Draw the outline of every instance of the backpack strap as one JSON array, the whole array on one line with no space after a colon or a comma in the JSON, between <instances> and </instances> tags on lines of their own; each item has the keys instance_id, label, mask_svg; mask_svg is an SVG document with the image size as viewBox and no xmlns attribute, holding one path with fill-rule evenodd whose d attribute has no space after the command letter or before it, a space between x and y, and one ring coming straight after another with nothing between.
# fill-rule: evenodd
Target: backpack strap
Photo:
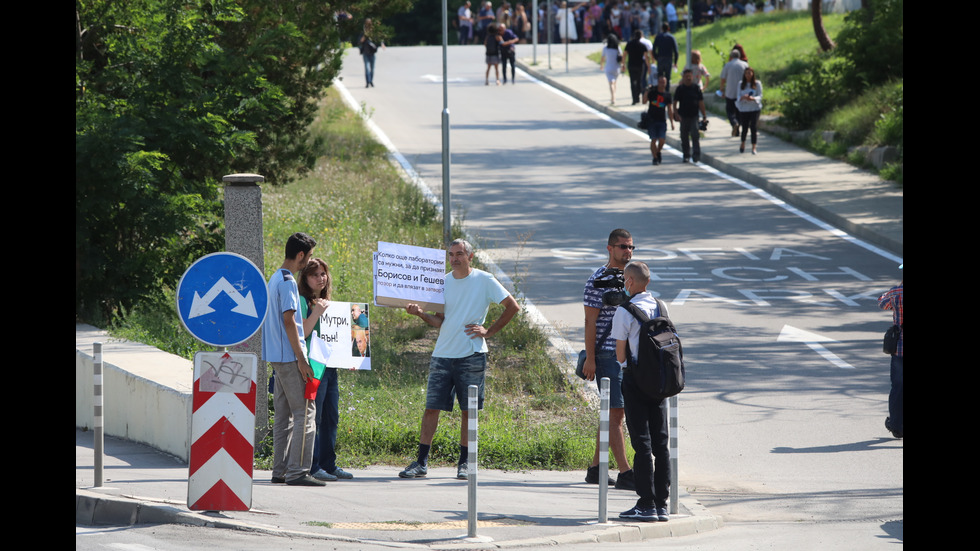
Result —
<instances>
[{"instance_id":1,"label":"backpack strap","mask_svg":"<svg viewBox=\"0 0 980 551\"><path fill-rule=\"evenodd\" d=\"M641 329L644 324L650 320L649 316L640 308L630 301L626 302L620 306L627 311L641 324ZM627 368L632 368L636 367L636 362L633 357L628 338L626 344L626 354Z\"/></svg>"},{"instance_id":2,"label":"backpack strap","mask_svg":"<svg viewBox=\"0 0 980 551\"><path fill-rule=\"evenodd\" d=\"M641 309L630 301L620 305L625 309L638 320L641 324L650 320L649 316ZM659 299L655 299L658 301L658 309L659 307Z\"/></svg>"}]
</instances>

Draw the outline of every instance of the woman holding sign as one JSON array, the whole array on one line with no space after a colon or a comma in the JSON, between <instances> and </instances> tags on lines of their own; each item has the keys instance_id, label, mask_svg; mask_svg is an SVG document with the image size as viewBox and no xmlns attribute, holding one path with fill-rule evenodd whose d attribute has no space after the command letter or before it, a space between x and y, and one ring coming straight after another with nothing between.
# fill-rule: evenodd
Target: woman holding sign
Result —
<instances>
[{"instance_id":1,"label":"woman holding sign","mask_svg":"<svg viewBox=\"0 0 980 551\"><path fill-rule=\"evenodd\" d=\"M313 460L310 474L318 480L333 481L340 479L350 479L354 476L336 466L335 446L339 416L339 390L336 369L325 368L323 364L310 359L310 363L315 373L320 375L316 396L316 435L314 441ZM301 298L301 312L304 322L303 328L308 353L314 331L319 334L320 318L328 306L331 292L331 279L328 265L322 259L313 258L301 272L298 283L298 287Z\"/></svg>"}]
</instances>

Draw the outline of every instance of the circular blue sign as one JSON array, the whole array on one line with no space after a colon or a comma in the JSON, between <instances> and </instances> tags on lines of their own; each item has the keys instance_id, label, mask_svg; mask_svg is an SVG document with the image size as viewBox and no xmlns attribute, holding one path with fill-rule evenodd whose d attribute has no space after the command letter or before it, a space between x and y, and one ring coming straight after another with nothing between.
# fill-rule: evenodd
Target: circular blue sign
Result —
<instances>
[{"instance_id":1,"label":"circular blue sign","mask_svg":"<svg viewBox=\"0 0 980 551\"><path fill-rule=\"evenodd\" d=\"M183 275L177 287L176 299L179 316L184 327L196 338L204 343L219 347L227 347L243 342L256 333L263 323L267 312L268 288L262 273L249 259L234 253L220 252L207 255L194 262Z\"/></svg>"}]
</instances>

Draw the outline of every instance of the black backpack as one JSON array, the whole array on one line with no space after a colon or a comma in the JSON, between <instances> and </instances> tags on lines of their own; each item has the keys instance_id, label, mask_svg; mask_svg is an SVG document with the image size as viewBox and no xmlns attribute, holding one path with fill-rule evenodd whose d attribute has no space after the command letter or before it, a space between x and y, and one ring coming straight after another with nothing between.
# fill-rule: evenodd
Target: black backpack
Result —
<instances>
[{"instance_id":1,"label":"black backpack","mask_svg":"<svg viewBox=\"0 0 980 551\"><path fill-rule=\"evenodd\" d=\"M638 354L635 362L627 341L627 365L633 380L639 389L651 399L660 400L677 395L685 388L685 369L681 342L670 319L663 315L650 319L644 311L630 302L621 305L641 323ZM665 311L663 302L659 299L655 299L661 314Z\"/></svg>"}]
</instances>

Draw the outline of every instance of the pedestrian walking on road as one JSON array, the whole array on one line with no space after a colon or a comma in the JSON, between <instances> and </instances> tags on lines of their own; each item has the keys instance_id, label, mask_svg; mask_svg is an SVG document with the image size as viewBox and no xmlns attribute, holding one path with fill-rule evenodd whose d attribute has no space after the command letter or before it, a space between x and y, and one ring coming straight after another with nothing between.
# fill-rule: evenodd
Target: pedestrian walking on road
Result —
<instances>
[{"instance_id":1,"label":"pedestrian walking on road","mask_svg":"<svg viewBox=\"0 0 980 551\"><path fill-rule=\"evenodd\" d=\"M373 35L373 25L371 19L366 19L364 25L363 31L358 41L358 47L363 58L365 70L366 87L374 87L373 79L375 66L375 57L379 47L384 49L384 44L378 40Z\"/></svg>"},{"instance_id":2,"label":"pedestrian walking on road","mask_svg":"<svg viewBox=\"0 0 980 551\"><path fill-rule=\"evenodd\" d=\"M459 34L459 45L467 45L473 36L473 20L471 8L471 2L468 0L459 8L457 13Z\"/></svg>"},{"instance_id":3,"label":"pedestrian walking on road","mask_svg":"<svg viewBox=\"0 0 980 551\"><path fill-rule=\"evenodd\" d=\"M732 128L732 137L739 136L739 130L738 111L736 107L736 102L738 99L739 86L745 70L748 66L747 62L742 60L742 52L738 49L733 49L730 53L729 62L725 64L720 75L720 93L724 95L726 102L726 114Z\"/></svg>"},{"instance_id":4,"label":"pedestrian walking on road","mask_svg":"<svg viewBox=\"0 0 980 551\"><path fill-rule=\"evenodd\" d=\"M761 110L762 88L761 81L757 80L754 69L747 67L744 72L740 85L736 107L739 113L739 121L741 125L741 136L740 153L744 153L747 135L751 130L751 152L754 156L757 152L757 125Z\"/></svg>"},{"instance_id":5,"label":"pedestrian walking on road","mask_svg":"<svg viewBox=\"0 0 980 551\"><path fill-rule=\"evenodd\" d=\"M879 308L893 311L893 330L897 332L897 338L894 342L894 350L890 350L891 354L890 374L891 386L888 401L889 414L885 421L885 427L895 438L902 438L904 431L903 399L904 389L904 367L903 363L904 351L904 340L903 323L904 319L903 306L903 281L879 297Z\"/></svg>"},{"instance_id":6,"label":"pedestrian walking on road","mask_svg":"<svg viewBox=\"0 0 980 551\"><path fill-rule=\"evenodd\" d=\"M666 78L660 74L657 87L648 87L643 99L644 103L649 105L648 110L648 125L647 129L650 140L650 147L653 165L659 165L662 161L661 153L665 143L667 121L670 121L671 130L674 130L674 115L670 93L666 87Z\"/></svg>"},{"instance_id":7,"label":"pedestrian walking on road","mask_svg":"<svg viewBox=\"0 0 980 551\"><path fill-rule=\"evenodd\" d=\"M702 62L702 53L698 50L692 50L690 61L686 68L689 68L693 71L695 82L702 91L708 87L710 79L710 74Z\"/></svg>"},{"instance_id":8,"label":"pedestrian walking on road","mask_svg":"<svg viewBox=\"0 0 980 551\"><path fill-rule=\"evenodd\" d=\"M646 74L649 72L651 64L651 56L649 50L642 42L643 34L640 29L634 30L630 40L626 45L624 49L625 62L629 75L631 88L632 104L635 105L639 103L646 85Z\"/></svg>"},{"instance_id":9,"label":"pedestrian walking on road","mask_svg":"<svg viewBox=\"0 0 980 551\"><path fill-rule=\"evenodd\" d=\"M503 83L507 84L507 68L509 62L511 70L511 82L516 84L516 49L515 45L519 40L518 36L504 24L500 23L498 27L498 33L501 39L500 44L500 54L502 62Z\"/></svg>"},{"instance_id":10,"label":"pedestrian walking on road","mask_svg":"<svg viewBox=\"0 0 980 551\"><path fill-rule=\"evenodd\" d=\"M503 37L497 32L497 24L491 23L486 31L486 36L484 41L485 49L485 58L487 66L485 77L485 85L489 85L489 73L492 66L495 73L495 80L497 85L500 86L500 78L499 67L501 59Z\"/></svg>"},{"instance_id":11,"label":"pedestrian walking on road","mask_svg":"<svg viewBox=\"0 0 980 551\"><path fill-rule=\"evenodd\" d=\"M670 28L666 23L661 27L661 32L654 38L652 55L656 62L658 74L666 76L668 90L670 89L671 71L677 69L677 64L679 57L679 51L675 37L670 32Z\"/></svg>"},{"instance_id":12,"label":"pedestrian walking on road","mask_svg":"<svg viewBox=\"0 0 980 551\"><path fill-rule=\"evenodd\" d=\"M706 111L701 90L695 85L693 77L693 71L685 68L682 78L682 83L674 90L674 109L675 117L679 118L680 124L680 135L682 146L683 163L690 159L695 163L699 163L701 154L698 116L699 111L703 121L707 121Z\"/></svg>"},{"instance_id":13,"label":"pedestrian walking on road","mask_svg":"<svg viewBox=\"0 0 980 551\"><path fill-rule=\"evenodd\" d=\"M611 98L611 105L615 105L616 89L616 83L619 75L622 69L623 61L622 55L619 48L619 41L616 33L610 33L607 37L605 46L602 52L600 66L605 73L609 86Z\"/></svg>"}]
</instances>

